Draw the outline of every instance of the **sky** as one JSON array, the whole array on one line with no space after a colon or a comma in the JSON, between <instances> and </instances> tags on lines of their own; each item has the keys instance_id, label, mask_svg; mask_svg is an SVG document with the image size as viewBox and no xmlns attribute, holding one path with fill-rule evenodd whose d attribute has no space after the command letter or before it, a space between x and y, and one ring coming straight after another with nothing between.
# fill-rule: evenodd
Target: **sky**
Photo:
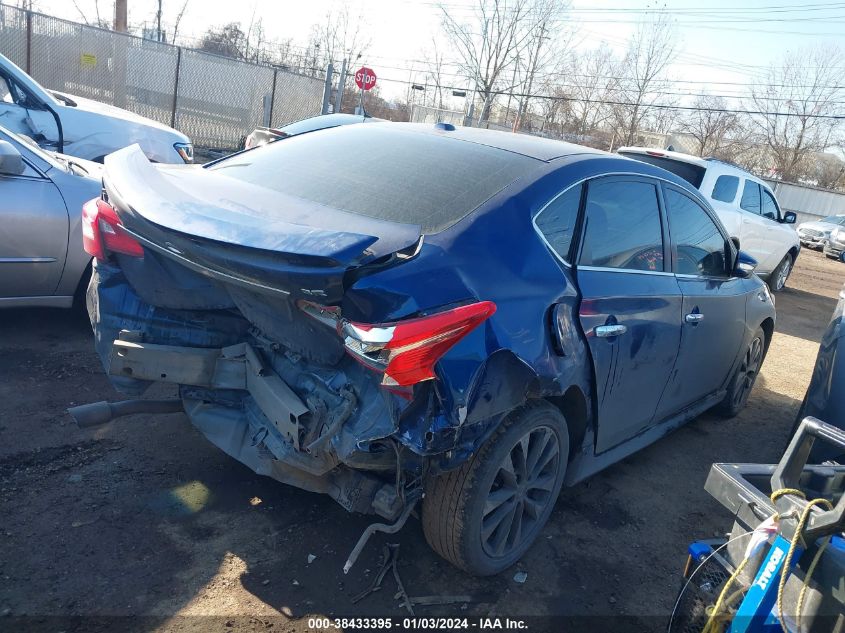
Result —
<instances>
[{"instance_id":1,"label":"sky","mask_svg":"<svg viewBox=\"0 0 845 633\"><path fill-rule=\"evenodd\" d=\"M680 93L703 93L736 96L743 94L749 82L763 82L767 66L785 53L816 45L845 47L845 0L662 0L657 4L643 0L573 0L569 18L577 30L575 49L589 49L603 42L621 54L644 9L659 7L669 10L675 23L679 55L669 71ZM431 46L431 37L442 37L440 6L436 0L345 0L353 15L361 15L372 42L363 62L376 71L383 96L403 95L409 79L422 83L425 74L424 51ZM269 38L292 38L295 45L306 45L312 25L323 21L327 13L344 0L312 0L307 2L286 0L190 0L180 28L180 35L199 37L207 28L238 21L246 28L253 16L260 17ZM42 13L79 21L79 9L91 20L95 14L95 0L35 0ZM129 25L153 22L158 0L129 0ZM171 25L184 0L163 0L163 23ZM451 12L469 17L472 0L443 0ZM100 16L112 18L114 0L98 0ZM452 77L456 84L465 85L465 81ZM693 98L679 96L682 103Z\"/></svg>"}]
</instances>

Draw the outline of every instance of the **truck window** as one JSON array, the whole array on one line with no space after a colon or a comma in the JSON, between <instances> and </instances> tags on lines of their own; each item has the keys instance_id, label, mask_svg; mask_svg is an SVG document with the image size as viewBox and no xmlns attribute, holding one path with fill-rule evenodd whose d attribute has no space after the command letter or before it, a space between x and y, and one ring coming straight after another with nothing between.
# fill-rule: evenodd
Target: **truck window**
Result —
<instances>
[{"instance_id":1,"label":"truck window","mask_svg":"<svg viewBox=\"0 0 845 633\"><path fill-rule=\"evenodd\" d=\"M757 183L746 179L740 204L742 209L758 215L761 215L760 189Z\"/></svg>"},{"instance_id":2,"label":"truck window","mask_svg":"<svg viewBox=\"0 0 845 633\"><path fill-rule=\"evenodd\" d=\"M712 199L730 203L735 199L739 184L739 178L735 176L726 175L722 175L717 178L713 188Z\"/></svg>"}]
</instances>

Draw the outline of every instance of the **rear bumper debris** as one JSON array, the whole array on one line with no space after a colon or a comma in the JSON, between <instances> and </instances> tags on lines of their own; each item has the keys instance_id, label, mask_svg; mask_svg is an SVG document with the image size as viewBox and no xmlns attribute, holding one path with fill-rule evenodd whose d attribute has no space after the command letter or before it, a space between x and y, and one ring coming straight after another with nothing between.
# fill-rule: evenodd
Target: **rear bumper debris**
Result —
<instances>
[{"instance_id":1,"label":"rear bumper debris","mask_svg":"<svg viewBox=\"0 0 845 633\"><path fill-rule=\"evenodd\" d=\"M180 385L185 411L193 424L214 444L258 473L300 488L329 495L349 511L377 514L391 520L399 516L404 505L395 484L377 476L347 467L338 456L340 430L357 404L351 392L321 427L319 435L314 439L309 418L313 412L251 344L245 343L219 348L206 348L140 343L136 332L123 331L113 345L108 364L110 375L147 381L168 382Z\"/></svg>"}]
</instances>

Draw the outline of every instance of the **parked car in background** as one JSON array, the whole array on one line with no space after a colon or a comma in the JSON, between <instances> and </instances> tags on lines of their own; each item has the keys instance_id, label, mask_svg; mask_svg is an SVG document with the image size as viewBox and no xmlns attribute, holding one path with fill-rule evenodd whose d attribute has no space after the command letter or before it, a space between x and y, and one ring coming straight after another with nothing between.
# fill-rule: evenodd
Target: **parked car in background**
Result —
<instances>
[{"instance_id":1,"label":"parked car in background","mask_svg":"<svg viewBox=\"0 0 845 633\"><path fill-rule=\"evenodd\" d=\"M798 225L797 232L802 245L819 250L823 249L826 242L830 236L831 232L841 227L845 227L845 214L841 215L834 215L823 218L819 220L804 222Z\"/></svg>"},{"instance_id":2,"label":"parked car in background","mask_svg":"<svg viewBox=\"0 0 845 633\"><path fill-rule=\"evenodd\" d=\"M837 259L840 261L845 262L845 225L832 230L824 244L823 249L824 254L828 257Z\"/></svg>"},{"instance_id":3,"label":"parked car in background","mask_svg":"<svg viewBox=\"0 0 845 633\"><path fill-rule=\"evenodd\" d=\"M713 207L731 237L738 239L742 249L758 261L757 274L768 282L771 289L776 292L783 289L800 251L800 242L797 234L789 225L796 222L796 213L781 211L774 194L767 184L746 171L735 166L715 159L703 158L677 152L639 147L622 147L618 151L621 155L658 166L683 178L698 189Z\"/></svg>"},{"instance_id":4,"label":"parked car in background","mask_svg":"<svg viewBox=\"0 0 845 633\"><path fill-rule=\"evenodd\" d=\"M166 163L193 163L193 146L187 136L165 125L125 110L80 97L47 90L7 58L0 54L0 125L15 133L33 138L43 148L101 163L107 154L136 142L151 161Z\"/></svg>"},{"instance_id":5,"label":"parked car in background","mask_svg":"<svg viewBox=\"0 0 845 633\"><path fill-rule=\"evenodd\" d=\"M244 149L260 146L284 138L304 133L345 125L361 123L382 121L382 119L374 118L368 115L359 115L339 113L311 117L294 122L280 128L259 127L246 137Z\"/></svg>"},{"instance_id":6,"label":"parked car in background","mask_svg":"<svg viewBox=\"0 0 845 633\"><path fill-rule=\"evenodd\" d=\"M97 349L115 386L129 394L141 394L153 380L179 383L183 410L209 440L262 475L335 498L344 508L397 520L422 496L422 527L432 548L456 566L476 574L494 574L517 562L541 531L563 484L572 485L640 449L711 407L731 417L745 406L774 331L775 311L767 286L752 273L753 261L737 250L705 199L687 181L647 164L559 141L448 125L377 123L318 131L271 144L192 170L153 165L134 147L107 157L103 197L86 206L86 248L96 259L88 300Z\"/></svg>"},{"instance_id":7,"label":"parked car in background","mask_svg":"<svg viewBox=\"0 0 845 633\"><path fill-rule=\"evenodd\" d=\"M83 297L88 277L90 257L82 248L81 220L79 211L87 200L98 194L101 188L101 165L79 159L46 152L0 127L0 307L42 306L71 307L75 297Z\"/></svg>"}]
</instances>

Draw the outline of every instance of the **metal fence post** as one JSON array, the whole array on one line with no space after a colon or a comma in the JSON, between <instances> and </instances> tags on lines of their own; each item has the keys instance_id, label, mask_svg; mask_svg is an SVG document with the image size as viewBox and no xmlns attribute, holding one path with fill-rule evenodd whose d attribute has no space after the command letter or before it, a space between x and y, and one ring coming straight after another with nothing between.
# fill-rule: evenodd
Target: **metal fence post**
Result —
<instances>
[{"instance_id":1,"label":"metal fence post","mask_svg":"<svg viewBox=\"0 0 845 633\"><path fill-rule=\"evenodd\" d=\"M343 98L347 73L347 60L345 57L342 63L340 77L335 97L334 112L338 113L342 111Z\"/></svg>"},{"instance_id":2,"label":"metal fence post","mask_svg":"<svg viewBox=\"0 0 845 633\"><path fill-rule=\"evenodd\" d=\"M27 10L26 15L26 73L31 76L32 72L32 59L31 61L32 53L32 12Z\"/></svg>"},{"instance_id":3,"label":"metal fence post","mask_svg":"<svg viewBox=\"0 0 845 633\"><path fill-rule=\"evenodd\" d=\"M333 66L331 62L329 62L326 69L326 77L321 109L321 114L328 114L332 88Z\"/></svg>"},{"instance_id":4,"label":"metal fence post","mask_svg":"<svg viewBox=\"0 0 845 633\"><path fill-rule=\"evenodd\" d=\"M270 102L269 111L269 117L267 127L272 128L273 112L275 101L275 95L277 83L278 69L274 68Z\"/></svg>"},{"instance_id":5,"label":"metal fence post","mask_svg":"<svg viewBox=\"0 0 845 633\"><path fill-rule=\"evenodd\" d=\"M176 118L178 102L178 91L180 76L182 48L177 46L177 55L174 85L170 127L175 128L176 126Z\"/></svg>"}]
</instances>

